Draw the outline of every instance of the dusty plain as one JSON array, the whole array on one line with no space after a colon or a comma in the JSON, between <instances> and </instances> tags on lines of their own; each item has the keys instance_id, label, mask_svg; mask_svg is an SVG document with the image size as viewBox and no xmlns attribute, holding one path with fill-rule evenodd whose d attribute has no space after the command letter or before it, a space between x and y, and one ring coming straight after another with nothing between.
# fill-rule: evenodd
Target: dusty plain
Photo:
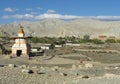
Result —
<instances>
[{"instance_id":1,"label":"dusty plain","mask_svg":"<svg viewBox=\"0 0 120 84\"><path fill-rule=\"evenodd\" d=\"M10 55L0 55L0 84L120 84L120 45L119 43L115 43L113 44L103 44L99 45L89 44L81 44L79 47L67 46L60 48L56 48L53 50L47 50L45 55L43 56L34 56L30 57L30 59L24 57L20 57L10 58Z\"/></svg>"}]
</instances>

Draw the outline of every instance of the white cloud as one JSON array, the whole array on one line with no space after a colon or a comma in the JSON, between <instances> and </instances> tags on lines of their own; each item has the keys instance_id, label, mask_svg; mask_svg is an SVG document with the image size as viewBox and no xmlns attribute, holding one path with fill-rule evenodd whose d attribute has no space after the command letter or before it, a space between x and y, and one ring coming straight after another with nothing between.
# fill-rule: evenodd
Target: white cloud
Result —
<instances>
[{"instance_id":1,"label":"white cloud","mask_svg":"<svg viewBox=\"0 0 120 84\"><path fill-rule=\"evenodd\" d=\"M37 12L31 12L31 14L37 14Z\"/></svg>"},{"instance_id":2,"label":"white cloud","mask_svg":"<svg viewBox=\"0 0 120 84\"><path fill-rule=\"evenodd\" d=\"M50 14L55 14L57 12L54 10L49 9L48 11L47 9L47 13Z\"/></svg>"},{"instance_id":3,"label":"white cloud","mask_svg":"<svg viewBox=\"0 0 120 84\"><path fill-rule=\"evenodd\" d=\"M54 18L59 19L75 19L79 18L79 16L67 15L56 14L52 14L44 13L46 14L39 15L34 18L38 20L43 19L50 19Z\"/></svg>"},{"instance_id":4,"label":"white cloud","mask_svg":"<svg viewBox=\"0 0 120 84\"><path fill-rule=\"evenodd\" d=\"M15 11L11 8L5 8L4 11L8 12L12 12Z\"/></svg>"},{"instance_id":5,"label":"white cloud","mask_svg":"<svg viewBox=\"0 0 120 84\"><path fill-rule=\"evenodd\" d=\"M120 16L98 16L94 18L101 19L109 19L107 20L112 19L117 19L115 20L120 19Z\"/></svg>"},{"instance_id":6,"label":"white cloud","mask_svg":"<svg viewBox=\"0 0 120 84\"><path fill-rule=\"evenodd\" d=\"M50 19L54 18L59 19L67 19L65 20L70 19L76 19L81 17L78 16L68 15L54 14L50 14L47 13L43 14L34 16L33 14L19 14L11 15L7 15L3 16L4 19L8 19L12 18L17 19L32 19L37 20L46 19ZM30 13L34 13L36 12L32 12Z\"/></svg>"},{"instance_id":7,"label":"white cloud","mask_svg":"<svg viewBox=\"0 0 120 84\"><path fill-rule=\"evenodd\" d=\"M109 20L108 21L116 20L114 21L120 20L120 16L81 16L82 18L91 19L103 20L107 20L105 21Z\"/></svg>"},{"instance_id":8,"label":"white cloud","mask_svg":"<svg viewBox=\"0 0 120 84\"><path fill-rule=\"evenodd\" d=\"M39 7L36 8L39 10L43 10L43 8Z\"/></svg>"},{"instance_id":9,"label":"white cloud","mask_svg":"<svg viewBox=\"0 0 120 84\"><path fill-rule=\"evenodd\" d=\"M8 19L12 18L17 19L30 19L34 18L34 16L30 14L26 14L22 15L20 14L17 14L13 15L7 15L3 16L4 19Z\"/></svg>"},{"instance_id":10,"label":"white cloud","mask_svg":"<svg viewBox=\"0 0 120 84\"><path fill-rule=\"evenodd\" d=\"M68 15L57 14L55 10L53 10L49 9L48 11L47 9L47 12L43 14L35 16L34 19L38 20L45 19L50 19L54 18L59 19L73 19L82 18L80 16Z\"/></svg>"},{"instance_id":11,"label":"white cloud","mask_svg":"<svg viewBox=\"0 0 120 84\"><path fill-rule=\"evenodd\" d=\"M15 15L11 16L14 18L23 19L30 19L34 17L33 15L29 14L20 15L18 14L19 15Z\"/></svg>"},{"instance_id":12,"label":"white cloud","mask_svg":"<svg viewBox=\"0 0 120 84\"><path fill-rule=\"evenodd\" d=\"M47 12L46 13L37 15L37 12L32 12L32 10L30 14L22 14L8 15L3 16L4 19L12 19L10 18L19 19L31 19L35 20L48 19L53 19L51 18L60 19L66 20L81 19L91 19L106 20L120 20L120 16L82 16L68 15L64 15L56 13L56 11L54 10L47 10ZM31 10L30 8L29 10ZM10 12L10 9L9 10Z\"/></svg>"},{"instance_id":13,"label":"white cloud","mask_svg":"<svg viewBox=\"0 0 120 84\"><path fill-rule=\"evenodd\" d=\"M26 8L27 11L32 11L32 9L30 8Z\"/></svg>"},{"instance_id":14,"label":"white cloud","mask_svg":"<svg viewBox=\"0 0 120 84\"><path fill-rule=\"evenodd\" d=\"M9 19L9 16L7 15L6 15L1 18L8 19Z\"/></svg>"}]
</instances>

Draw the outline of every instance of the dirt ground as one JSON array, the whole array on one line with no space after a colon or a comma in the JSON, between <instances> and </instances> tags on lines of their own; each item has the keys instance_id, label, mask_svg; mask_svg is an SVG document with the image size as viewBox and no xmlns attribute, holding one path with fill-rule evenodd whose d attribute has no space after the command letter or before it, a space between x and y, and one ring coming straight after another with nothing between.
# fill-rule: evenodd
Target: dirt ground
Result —
<instances>
[{"instance_id":1,"label":"dirt ground","mask_svg":"<svg viewBox=\"0 0 120 84\"><path fill-rule=\"evenodd\" d=\"M85 44L78 47L72 47L68 46L60 48L57 48L53 50L47 51L46 56L32 56L30 60L26 58L22 57L10 58L10 55L0 55L0 84L102 84L100 83L107 84L120 84L120 48L120 44L113 44L95 45ZM112 50L115 52L106 52L106 50ZM104 49L105 51L105 52L103 51ZM96 51L99 50L101 51Z\"/></svg>"}]
</instances>

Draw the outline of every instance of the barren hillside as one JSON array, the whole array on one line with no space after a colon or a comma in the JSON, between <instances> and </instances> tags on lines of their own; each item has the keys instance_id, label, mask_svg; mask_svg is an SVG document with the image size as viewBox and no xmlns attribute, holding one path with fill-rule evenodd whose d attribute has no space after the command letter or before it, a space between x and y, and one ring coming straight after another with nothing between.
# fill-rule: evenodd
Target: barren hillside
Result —
<instances>
[{"instance_id":1,"label":"barren hillside","mask_svg":"<svg viewBox=\"0 0 120 84\"><path fill-rule=\"evenodd\" d=\"M56 19L47 19L45 20L33 22L26 22L28 21L20 22L15 22L10 24L6 24L0 25L0 29L4 31L9 33L11 35L16 35L19 27L19 24L23 24L21 25L23 26L27 36L30 35L44 37L42 36L56 37L73 36L77 36L81 37L86 34L88 34L92 36L92 37L96 37L101 34L114 35L119 36L120 30L120 21L103 21L87 19L81 19L77 20L67 21Z\"/></svg>"}]
</instances>

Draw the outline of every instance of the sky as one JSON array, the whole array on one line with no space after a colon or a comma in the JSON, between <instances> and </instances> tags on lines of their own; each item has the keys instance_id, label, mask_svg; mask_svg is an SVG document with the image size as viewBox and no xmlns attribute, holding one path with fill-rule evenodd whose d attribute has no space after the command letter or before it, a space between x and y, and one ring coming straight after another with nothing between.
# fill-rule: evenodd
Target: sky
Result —
<instances>
[{"instance_id":1,"label":"sky","mask_svg":"<svg viewBox=\"0 0 120 84\"><path fill-rule=\"evenodd\" d=\"M97 19L104 20L120 20L120 0L0 0L0 24L4 24L9 23L23 21L38 21L44 19L53 18L66 20L70 20L84 18Z\"/></svg>"}]
</instances>

